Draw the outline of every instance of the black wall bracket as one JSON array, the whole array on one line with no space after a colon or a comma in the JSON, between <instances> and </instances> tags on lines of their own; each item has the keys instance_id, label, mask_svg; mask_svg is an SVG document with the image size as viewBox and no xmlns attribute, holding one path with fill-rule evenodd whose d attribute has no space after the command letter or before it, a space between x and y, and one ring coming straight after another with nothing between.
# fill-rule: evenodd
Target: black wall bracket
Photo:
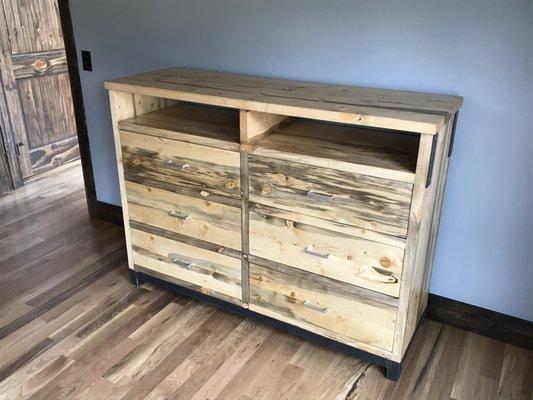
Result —
<instances>
[{"instance_id":1,"label":"black wall bracket","mask_svg":"<svg viewBox=\"0 0 533 400\"><path fill-rule=\"evenodd\" d=\"M448 157L451 157L453 151L453 147L454 143L456 129L459 112L460 111L457 111L454 117L454 119L452 129L450 142L448 152Z\"/></svg>"},{"instance_id":2,"label":"black wall bracket","mask_svg":"<svg viewBox=\"0 0 533 400\"><path fill-rule=\"evenodd\" d=\"M425 188L428 188L431 184L434 165L436 153L436 149L438 141L438 134L435 134L432 139L432 143L430 157L427 174Z\"/></svg>"}]
</instances>

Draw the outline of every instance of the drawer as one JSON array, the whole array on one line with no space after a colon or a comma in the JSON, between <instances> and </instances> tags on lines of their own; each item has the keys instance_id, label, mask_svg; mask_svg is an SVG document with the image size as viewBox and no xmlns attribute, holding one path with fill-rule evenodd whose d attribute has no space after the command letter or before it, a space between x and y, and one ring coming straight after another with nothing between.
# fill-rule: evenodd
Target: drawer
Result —
<instances>
[{"instance_id":1,"label":"drawer","mask_svg":"<svg viewBox=\"0 0 533 400\"><path fill-rule=\"evenodd\" d=\"M254 264L250 264L250 309L273 318L279 319L292 324L341 341L343 337L356 340L388 351L392 349L397 308L393 306L366 299L360 298L348 293L326 286L303 280L291 275L259 266Z\"/></svg>"},{"instance_id":2,"label":"drawer","mask_svg":"<svg viewBox=\"0 0 533 400\"><path fill-rule=\"evenodd\" d=\"M241 212L240 208L217 203L207 200L192 197L128 181L125 184L130 219L141 223L146 224L194 238L241 251Z\"/></svg>"},{"instance_id":3,"label":"drawer","mask_svg":"<svg viewBox=\"0 0 533 400\"><path fill-rule=\"evenodd\" d=\"M241 264L240 260L207 250L134 229L131 229L131 236L134 264L148 270L177 279L181 282L187 282L187 286L206 294L224 299L229 298L238 300L242 299L241 280Z\"/></svg>"},{"instance_id":4,"label":"drawer","mask_svg":"<svg viewBox=\"0 0 533 400\"><path fill-rule=\"evenodd\" d=\"M134 133L126 131L120 131L125 180L181 192L197 197L204 197L220 195L240 200L240 154L236 152L158 137Z\"/></svg>"},{"instance_id":5,"label":"drawer","mask_svg":"<svg viewBox=\"0 0 533 400\"><path fill-rule=\"evenodd\" d=\"M404 249L351 236L301 223L288 219L279 218L269 214L267 210L259 206L253 206L250 211L249 231L250 235L250 253L256 256L337 280L362 287L392 296L398 297L404 253Z\"/></svg>"},{"instance_id":6,"label":"drawer","mask_svg":"<svg viewBox=\"0 0 533 400\"><path fill-rule=\"evenodd\" d=\"M250 201L310 216L337 222L403 238L406 237L412 189L413 184L347 172L251 155L249 161Z\"/></svg>"}]
</instances>

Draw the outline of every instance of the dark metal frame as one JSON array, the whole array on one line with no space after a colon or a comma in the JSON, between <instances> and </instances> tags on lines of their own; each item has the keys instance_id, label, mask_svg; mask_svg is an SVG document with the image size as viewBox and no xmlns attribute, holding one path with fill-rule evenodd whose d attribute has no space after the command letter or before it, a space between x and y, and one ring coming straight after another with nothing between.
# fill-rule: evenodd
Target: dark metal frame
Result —
<instances>
[{"instance_id":1,"label":"dark metal frame","mask_svg":"<svg viewBox=\"0 0 533 400\"><path fill-rule=\"evenodd\" d=\"M292 325L263 315L228 302L212 297L203 294L176 284L148 275L148 274L130 269L130 277L131 281L135 286L139 286L146 282L154 284L162 288L179 293L198 300L209 303L217 307L242 316L248 318L252 318L275 328L283 330L309 341L338 350L348 355L359 358L365 361L385 368L385 376L387 380L396 381L399 379L402 365L386 358L358 349ZM423 315L418 326L425 320Z\"/></svg>"},{"instance_id":2,"label":"dark metal frame","mask_svg":"<svg viewBox=\"0 0 533 400\"><path fill-rule=\"evenodd\" d=\"M453 147L455 138L455 134L456 130L459 112L458 110L455 114L453 123L452 128L451 137L448 152L448 158L450 158L452 154L453 150Z\"/></svg>"},{"instance_id":3,"label":"dark metal frame","mask_svg":"<svg viewBox=\"0 0 533 400\"><path fill-rule=\"evenodd\" d=\"M434 166L435 161L436 151L438 140L438 133L432 137L432 143L430 157L427 174L425 188L427 188L431 185Z\"/></svg>"}]
</instances>

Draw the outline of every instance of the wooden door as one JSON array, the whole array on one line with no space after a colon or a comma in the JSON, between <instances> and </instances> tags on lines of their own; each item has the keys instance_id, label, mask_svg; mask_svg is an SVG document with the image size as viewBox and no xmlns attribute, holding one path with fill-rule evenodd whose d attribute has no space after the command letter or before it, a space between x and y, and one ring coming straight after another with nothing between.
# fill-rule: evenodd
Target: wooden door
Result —
<instances>
[{"instance_id":1,"label":"wooden door","mask_svg":"<svg viewBox=\"0 0 533 400\"><path fill-rule=\"evenodd\" d=\"M17 154L21 177L25 178L60 165L68 161L79 157L79 152L71 93L57 0L2 0L0 10L0 70L10 126L4 128L11 131L4 134L4 141L13 140L12 147Z\"/></svg>"}]
</instances>

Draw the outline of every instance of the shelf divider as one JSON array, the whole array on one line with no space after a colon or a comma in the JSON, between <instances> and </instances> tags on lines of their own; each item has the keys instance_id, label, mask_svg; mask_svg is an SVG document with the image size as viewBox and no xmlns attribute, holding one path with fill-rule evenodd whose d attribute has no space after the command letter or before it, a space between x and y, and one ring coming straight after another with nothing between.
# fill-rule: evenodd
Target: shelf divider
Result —
<instances>
[{"instance_id":1,"label":"shelf divider","mask_svg":"<svg viewBox=\"0 0 533 400\"><path fill-rule=\"evenodd\" d=\"M292 119L289 116L268 113L245 110L240 109L240 140L242 144L249 143L252 139L256 140L266 135L273 130Z\"/></svg>"}]
</instances>

